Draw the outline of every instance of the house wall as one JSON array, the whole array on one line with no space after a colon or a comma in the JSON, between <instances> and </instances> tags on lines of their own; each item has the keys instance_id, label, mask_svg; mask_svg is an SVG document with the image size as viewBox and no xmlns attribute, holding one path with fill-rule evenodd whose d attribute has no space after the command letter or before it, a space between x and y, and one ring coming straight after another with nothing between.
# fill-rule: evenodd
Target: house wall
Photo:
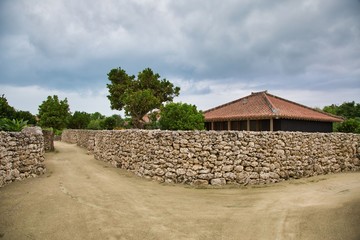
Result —
<instances>
[{"instance_id":1,"label":"house wall","mask_svg":"<svg viewBox=\"0 0 360 240\"><path fill-rule=\"evenodd\" d=\"M312 132L332 132L332 122L307 121L301 120L279 119L273 119L273 131L289 131ZM208 122L205 123L205 128L208 130L214 130L219 131L228 130L234 130L238 131L243 130L247 130L247 120L243 120L239 121L230 121L230 123L227 121L215 122L214 123ZM261 120L249 120L249 131L270 131L270 119L265 119ZM230 129L228 128L229 124L230 124Z\"/></svg>"},{"instance_id":2,"label":"house wall","mask_svg":"<svg viewBox=\"0 0 360 240\"><path fill-rule=\"evenodd\" d=\"M347 171L358 171L360 167L360 135L354 134L328 133L272 132L222 131L156 131L134 130L110 131L81 131L65 130L63 134L62 141L72 140L71 135L77 135L79 145L87 146L94 154L96 159L108 162L117 167L129 170L140 176L162 182L194 184L212 184L212 185L233 183L238 184L262 184L282 181L287 179L296 178Z\"/></svg>"},{"instance_id":3,"label":"house wall","mask_svg":"<svg viewBox=\"0 0 360 240\"><path fill-rule=\"evenodd\" d=\"M274 120L274 131L291 131L312 132L332 132L332 123L330 122L309 121L300 120L280 119L279 119L278 120Z\"/></svg>"}]
</instances>

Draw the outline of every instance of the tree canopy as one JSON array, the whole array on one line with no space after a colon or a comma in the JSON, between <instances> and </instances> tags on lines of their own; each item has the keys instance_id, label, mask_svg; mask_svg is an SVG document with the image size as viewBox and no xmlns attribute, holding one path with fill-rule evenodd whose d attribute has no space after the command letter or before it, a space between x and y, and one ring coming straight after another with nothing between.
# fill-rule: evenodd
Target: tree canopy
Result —
<instances>
[{"instance_id":1,"label":"tree canopy","mask_svg":"<svg viewBox=\"0 0 360 240\"><path fill-rule=\"evenodd\" d=\"M204 117L201 111L198 111L195 105L188 104L184 103L169 103L161 108L159 124L160 124L161 129L166 130L204 130Z\"/></svg>"},{"instance_id":2,"label":"tree canopy","mask_svg":"<svg viewBox=\"0 0 360 240\"><path fill-rule=\"evenodd\" d=\"M126 115L131 117L132 121L132 125L136 128L143 128L144 125L143 118L147 113L154 109L159 108L164 104L162 103L172 101L174 97L179 95L180 88L173 85L172 83L165 79L160 79L160 75L154 72L149 68L144 69L143 71L138 73L137 80L134 75L128 75L125 70L118 68L111 70L108 74L108 78L111 83L106 85L110 94L107 96L111 104L111 109L124 110Z\"/></svg>"},{"instance_id":3,"label":"tree canopy","mask_svg":"<svg viewBox=\"0 0 360 240\"><path fill-rule=\"evenodd\" d=\"M36 119L34 115L33 115L28 111L16 110L14 107L10 106L5 96L1 94L0 99L0 118L5 118L9 120L17 120L15 121L10 121L13 122L19 122L26 121L28 125L29 124L35 125L36 123Z\"/></svg>"},{"instance_id":4,"label":"tree canopy","mask_svg":"<svg viewBox=\"0 0 360 240\"><path fill-rule=\"evenodd\" d=\"M90 114L85 112L75 111L73 115L69 118L68 128L75 129L83 129L87 128L88 124L89 124L91 119L91 115Z\"/></svg>"},{"instance_id":5,"label":"tree canopy","mask_svg":"<svg viewBox=\"0 0 360 240\"><path fill-rule=\"evenodd\" d=\"M38 115L40 119L38 124L42 127L50 127L59 130L66 128L68 124L69 119L71 115L68 102L66 97L64 100L59 100L58 95L53 95L55 96L48 96L46 100L42 102L38 109L39 109L39 113Z\"/></svg>"},{"instance_id":6,"label":"tree canopy","mask_svg":"<svg viewBox=\"0 0 360 240\"><path fill-rule=\"evenodd\" d=\"M6 95L1 95L0 100L0 118L14 119L16 114L16 111L14 107L10 106L5 96Z\"/></svg>"},{"instance_id":7,"label":"tree canopy","mask_svg":"<svg viewBox=\"0 0 360 240\"><path fill-rule=\"evenodd\" d=\"M323 111L336 115L341 116L345 118L345 121L341 123L335 123L334 126L334 131L345 132L349 132L360 133L360 104L353 101L351 102L345 102L339 106L334 104L327 106L323 107Z\"/></svg>"}]
</instances>

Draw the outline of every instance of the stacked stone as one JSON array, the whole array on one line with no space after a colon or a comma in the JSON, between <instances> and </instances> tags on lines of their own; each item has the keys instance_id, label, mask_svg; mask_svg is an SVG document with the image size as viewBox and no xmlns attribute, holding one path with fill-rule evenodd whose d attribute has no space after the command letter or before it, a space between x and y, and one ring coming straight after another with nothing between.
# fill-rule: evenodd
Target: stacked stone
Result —
<instances>
[{"instance_id":1,"label":"stacked stone","mask_svg":"<svg viewBox=\"0 0 360 240\"><path fill-rule=\"evenodd\" d=\"M61 137L61 141L68 142L66 143L76 144L78 141L78 131L80 130L63 130Z\"/></svg>"},{"instance_id":2,"label":"stacked stone","mask_svg":"<svg viewBox=\"0 0 360 240\"><path fill-rule=\"evenodd\" d=\"M95 135L97 131L91 130L77 130L77 145L81 147L86 148L88 151L88 153L92 154L94 149L95 143Z\"/></svg>"},{"instance_id":3,"label":"stacked stone","mask_svg":"<svg viewBox=\"0 0 360 240\"><path fill-rule=\"evenodd\" d=\"M156 131L134 130L124 130L122 131L96 131L94 143L92 148L96 159L110 162L113 166L129 170L140 176L163 182L173 183L222 185L227 184L263 184L277 182L292 178L299 178L345 171L356 171L360 169L359 155L360 151L360 135L355 134L327 133L276 132L202 131ZM82 132L85 139L90 134Z\"/></svg>"},{"instance_id":4,"label":"stacked stone","mask_svg":"<svg viewBox=\"0 0 360 240\"><path fill-rule=\"evenodd\" d=\"M54 132L51 130L42 130L44 141L44 147L46 152L50 152L55 150L54 145Z\"/></svg>"},{"instance_id":5,"label":"stacked stone","mask_svg":"<svg viewBox=\"0 0 360 240\"><path fill-rule=\"evenodd\" d=\"M23 132L0 132L0 187L16 180L21 180L30 177L35 177L38 175L43 174L46 170L44 163L44 140L41 129L35 128L24 129Z\"/></svg>"},{"instance_id":6,"label":"stacked stone","mask_svg":"<svg viewBox=\"0 0 360 240\"><path fill-rule=\"evenodd\" d=\"M61 138L63 142L71 143L81 147L87 149L89 154L92 154L94 150L95 142L95 134L99 131L93 130L87 130L71 129L67 129L62 132L62 134Z\"/></svg>"}]
</instances>

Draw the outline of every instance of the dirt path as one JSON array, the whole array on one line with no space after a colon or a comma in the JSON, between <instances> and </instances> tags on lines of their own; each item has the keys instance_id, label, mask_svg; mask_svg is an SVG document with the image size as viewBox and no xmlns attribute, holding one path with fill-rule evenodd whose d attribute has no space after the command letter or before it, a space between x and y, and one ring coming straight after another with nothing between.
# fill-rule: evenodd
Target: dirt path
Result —
<instances>
[{"instance_id":1,"label":"dirt path","mask_svg":"<svg viewBox=\"0 0 360 240\"><path fill-rule=\"evenodd\" d=\"M216 189L196 189L181 185L164 185L139 178L123 170L113 168L107 164L96 160L92 156L86 155L86 151L73 145L56 142L57 153L47 154L46 159L47 172L44 176L10 184L0 189L0 239L153 239L305 239L351 239L360 240L360 173L352 173L323 176L260 187Z\"/></svg>"}]
</instances>

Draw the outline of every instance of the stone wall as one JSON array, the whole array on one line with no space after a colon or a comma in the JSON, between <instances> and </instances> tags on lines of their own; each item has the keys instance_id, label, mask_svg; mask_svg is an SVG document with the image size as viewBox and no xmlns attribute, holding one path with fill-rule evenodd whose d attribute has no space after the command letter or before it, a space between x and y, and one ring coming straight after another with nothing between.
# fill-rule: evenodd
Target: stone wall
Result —
<instances>
[{"instance_id":1,"label":"stone wall","mask_svg":"<svg viewBox=\"0 0 360 240\"><path fill-rule=\"evenodd\" d=\"M46 171L44 163L44 139L40 128L27 128L20 132L0 132L0 187L15 180L21 180L25 178L32 177L42 174Z\"/></svg>"},{"instance_id":2,"label":"stone wall","mask_svg":"<svg viewBox=\"0 0 360 240\"><path fill-rule=\"evenodd\" d=\"M153 179L161 182L195 184L205 184L220 185L232 183L237 184L261 184L277 182L292 178L299 178L345 171L358 171L360 167L360 135L356 134L328 133L273 132L205 131L156 131L134 130L112 131L76 131L68 130L65 135L76 135L80 145L87 146L97 159L110 162L113 166L129 170L140 176ZM86 140L90 136L96 140Z\"/></svg>"},{"instance_id":3,"label":"stone wall","mask_svg":"<svg viewBox=\"0 0 360 240\"><path fill-rule=\"evenodd\" d=\"M81 147L85 148L89 151L87 152L92 154L94 152L95 142L95 134L100 131L92 130L77 130L73 129L75 130L64 130L62 133L61 137L61 141L69 143L76 144Z\"/></svg>"},{"instance_id":4,"label":"stone wall","mask_svg":"<svg viewBox=\"0 0 360 240\"><path fill-rule=\"evenodd\" d=\"M61 137L61 141L68 142L66 143L76 144L78 140L78 132L82 130L63 130Z\"/></svg>"},{"instance_id":5,"label":"stone wall","mask_svg":"<svg viewBox=\"0 0 360 240\"><path fill-rule=\"evenodd\" d=\"M55 147L54 149L54 132L51 130L44 130L44 129L42 130L44 141L44 148L46 152L49 152L54 151Z\"/></svg>"}]
</instances>

